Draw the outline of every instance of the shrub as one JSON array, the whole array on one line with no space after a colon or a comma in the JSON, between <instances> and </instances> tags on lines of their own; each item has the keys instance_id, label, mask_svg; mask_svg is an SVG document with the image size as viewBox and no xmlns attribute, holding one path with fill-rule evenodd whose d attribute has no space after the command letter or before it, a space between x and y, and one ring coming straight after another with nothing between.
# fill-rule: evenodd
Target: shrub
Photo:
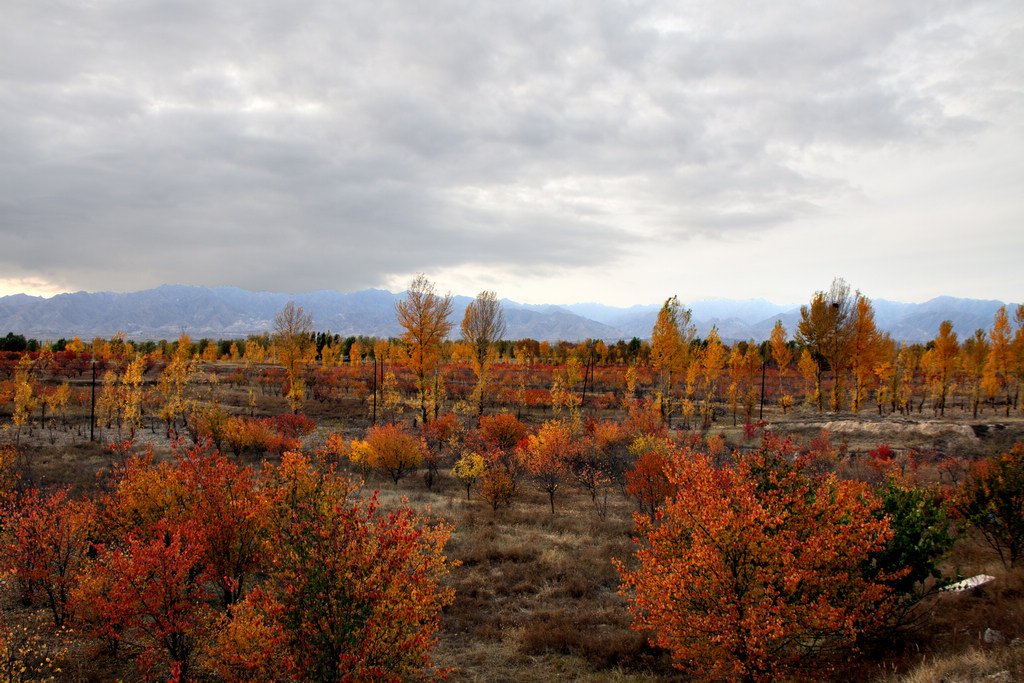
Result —
<instances>
[{"instance_id":1,"label":"shrub","mask_svg":"<svg viewBox=\"0 0 1024 683\"><path fill-rule=\"evenodd\" d=\"M425 449L421 440L394 424L374 426L367 434L366 443L368 451L366 456L371 467L385 470L396 484L409 469L417 467L423 459Z\"/></svg>"},{"instance_id":2,"label":"shrub","mask_svg":"<svg viewBox=\"0 0 1024 683\"><path fill-rule=\"evenodd\" d=\"M1016 566L1024 551L1024 444L1018 443L1008 451L993 456L974 467L964 484L956 502L956 508L966 521L979 530L987 544L996 551L1007 569Z\"/></svg>"},{"instance_id":3,"label":"shrub","mask_svg":"<svg viewBox=\"0 0 1024 683\"><path fill-rule=\"evenodd\" d=\"M658 513L656 523L637 513L638 532L644 545L638 552L639 568L620 571L637 630L654 632L652 642L669 650L678 667L691 669L703 676L739 680L776 680L802 668L825 667L824 655L854 643L861 634L886 618L890 589L880 577L867 578L852 569L866 564L871 554L883 548L891 533L886 522L875 515L879 504L862 484L838 481L834 476L812 477L780 455L786 446L768 438L759 452L737 457L735 468L715 468L707 455L694 449L671 459L667 479L678 490Z\"/></svg>"},{"instance_id":4,"label":"shrub","mask_svg":"<svg viewBox=\"0 0 1024 683\"><path fill-rule=\"evenodd\" d=\"M406 507L382 514L376 496L366 501L348 501L346 486L334 487L293 453L273 477L283 494L279 532L272 546L272 566L269 581L246 597L235 610L235 626L223 633L214 648L219 671L230 680L241 680L396 681L442 677L446 672L433 669L429 652L436 639L440 610L454 599L453 590L440 585L450 569L443 552L452 527L442 522L432 526Z\"/></svg>"}]
</instances>

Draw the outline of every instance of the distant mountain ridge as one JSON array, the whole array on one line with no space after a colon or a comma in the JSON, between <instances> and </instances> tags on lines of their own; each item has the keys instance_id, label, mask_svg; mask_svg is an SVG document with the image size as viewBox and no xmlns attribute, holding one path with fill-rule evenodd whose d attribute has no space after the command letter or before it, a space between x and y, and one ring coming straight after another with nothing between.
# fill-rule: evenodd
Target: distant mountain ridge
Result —
<instances>
[{"instance_id":1,"label":"distant mountain ridge","mask_svg":"<svg viewBox=\"0 0 1024 683\"><path fill-rule=\"evenodd\" d=\"M46 298L19 294L0 297L0 336L8 331L43 340L55 340L62 337L109 337L119 331L134 339L174 339L183 332L195 338L235 338L272 331L274 316L291 300L313 315L315 329L343 335L398 336L402 331L395 317L394 304L405 295L375 288L348 293L327 290L298 294L255 292L233 287L210 288L181 285L165 285L152 289L126 293L100 292L74 292ZM531 338L546 341L597 339L613 342L619 339L649 339L660 305L614 307L596 303L564 305L529 305L503 299L509 339ZM935 337L942 320L951 320L961 339L980 329L988 330L1002 301L939 297L920 304L873 300L877 325L900 341L925 342ZM799 319L799 304L779 305L760 299L741 300L713 299L682 304L691 310L698 337L705 337L714 325L724 340L767 340L776 321L780 319L792 337ZM453 336L458 336L458 325L472 297L454 296Z\"/></svg>"}]
</instances>

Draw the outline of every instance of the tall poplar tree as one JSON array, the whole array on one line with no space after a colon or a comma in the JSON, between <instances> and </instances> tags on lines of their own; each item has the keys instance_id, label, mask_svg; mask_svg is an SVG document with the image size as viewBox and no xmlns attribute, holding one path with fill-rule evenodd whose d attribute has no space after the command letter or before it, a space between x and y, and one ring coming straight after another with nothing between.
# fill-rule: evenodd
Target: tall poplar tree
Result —
<instances>
[{"instance_id":1,"label":"tall poplar tree","mask_svg":"<svg viewBox=\"0 0 1024 683\"><path fill-rule=\"evenodd\" d=\"M842 378L849 362L849 352L854 334L853 323L855 316L854 299L850 297L850 286L841 278L835 278L828 292L817 291L808 305L800 307L801 319L798 325L796 336L797 341L807 349L817 364L816 384L820 387L821 372L826 366L833 372L834 378L830 408L834 411L840 409ZM819 412L823 409L821 391L817 398Z\"/></svg>"},{"instance_id":2,"label":"tall poplar tree","mask_svg":"<svg viewBox=\"0 0 1024 683\"><path fill-rule=\"evenodd\" d=\"M472 366L478 380L477 397L478 401L477 412L478 416L483 414L486 385L492 358L491 348L494 342L499 341L506 333L507 328L502 305L493 291L482 291L477 295L476 299L467 306L461 325L462 338L472 347Z\"/></svg>"},{"instance_id":3,"label":"tall poplar tree","mask_svg":"<svg viewBox=\"0 0 1024 683\"><path fill-rule=\"evenodd\" d=\"M399 323L406 331L400 336L409 346L409 364L415 376L420 399L421 418L424 423L428 422L426 399L430 375L436 368L441 358L441 345L451 331L452 296L448 294L442 297L436 293L435 286L421 273L414 278L404 299L395 303L396 316Z\"/></svg>"},{"instance_id":4,"label":"tall poplar tree","mask_svg":"<svg viewBox=\"0 0 1024 683\"><path fill-rule=\"evenodd\" d=\"M692 315L690 309L683 309L675 295L666 300L658 315L652 332L651 355L651 363L659 372L659 392L661 415L664 422L670 423L672 411L671 396L674 376L685 371L689 358L689 348L695 332L691 319Z\"/></svg>"}]
</instances>

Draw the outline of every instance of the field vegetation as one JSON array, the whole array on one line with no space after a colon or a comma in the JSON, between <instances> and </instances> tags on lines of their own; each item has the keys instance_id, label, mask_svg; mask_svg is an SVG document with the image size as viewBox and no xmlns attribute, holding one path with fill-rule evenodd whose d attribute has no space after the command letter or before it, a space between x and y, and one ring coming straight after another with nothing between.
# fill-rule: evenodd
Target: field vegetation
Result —
<instances>
[{"instance_id":1,"label":"field vegetation","mask_svg":"<svg viewBox=\"0 0 1024 683\"><path fill-rule=\"evenodd\" d=\"M928 345L899 344L874 328L870 301L840 281L813 296L796 331L777 326L770 339L724 343L715 333L696 339L687 312L674 297L666 301L649 340L560 342L503 339L505 324L495 295L482 292L459 327L448 300L420 277L396 313L408 333L401 338L342 337L314 330L310 316L290 305L266 335L224 340L73 339L44 344L11 334L0 340L0 480L3 514L0 532L0 681L219 680L839 680L1017 680L1024 672L1024 414L1019 398L1024 369L1024 307L961 339L944 323ZM993 580L965 590L946 590L952 583L983 575Z\"/></svg>"}]
</instances>

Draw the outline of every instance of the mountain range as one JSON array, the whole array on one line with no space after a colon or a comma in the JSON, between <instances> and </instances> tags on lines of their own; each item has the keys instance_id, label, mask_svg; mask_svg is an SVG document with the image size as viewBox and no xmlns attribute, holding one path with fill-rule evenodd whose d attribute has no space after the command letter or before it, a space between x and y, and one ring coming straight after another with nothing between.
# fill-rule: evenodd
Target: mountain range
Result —
<instances>
[{"instance_id":1,"label":"mountain range","mask_svg":"<svg viewBox=\"0 0 1024 683\"><path fill-rule=\"evenodd\" d=\"M46 298L19 294L0 297L0 335L7 331L44 341L75 337L109 337L120 331L135 340L175 339L183 332L195 338L227 339L272 331L274 316L291 300L313 315L315 329L343 335L398 336L403 331L396 321L394 304L405 295L373 288L350 293L325 290L300 294L253 292L233 287L208 288L182 285L165 285L152 289L126 293L80 291ZM600 339L611 341L649 338L661 304L613 307L591 302L567 305L527 305L503 299L508 339L532 338L546 341ZM925 342L935 337L943 320L951 320L962 339L978 329L989 330L1002 301L955 298L942 296L920 304L873 300L876 324L899 341ZM698 337L705 337L714 325L723 340L767 340L776 321L780 320L792 336L800 317L799 304L779 305L760 299L740 300L714 299L683 303L691 310ZM458 336L458 325L472 297L453 296L453 336Z\"/></svg>"}]
</instances>

